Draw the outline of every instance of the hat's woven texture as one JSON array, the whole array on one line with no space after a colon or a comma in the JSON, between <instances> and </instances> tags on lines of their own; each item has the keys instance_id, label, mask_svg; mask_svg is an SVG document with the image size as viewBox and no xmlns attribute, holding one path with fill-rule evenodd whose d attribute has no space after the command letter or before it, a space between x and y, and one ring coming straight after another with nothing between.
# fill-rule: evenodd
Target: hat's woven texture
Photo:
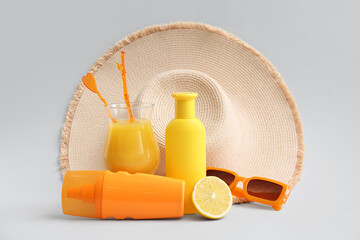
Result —
<instances>
[{"instance_id":1,"label":"hat's woven texture","mask_svg":"<svg viewBox=\"0 0 360 240\"><path fill-rule=\"evenodd\" d=\"M196 103L196 115L203 122L207 132L207 165L230 169L245 177L263 176L287 183L293 187L299 179L302 171L304 146L302 128L295 102L292 96L280 75L267 59L254 49L235 36L220 29L208 25L191 23L174 23L172 24L150 27L135 33L118 42L95 63L90 70L96 78L99 90L109 103L123 102L121 76L114 63L120 59L120 50L125 51L129 93L131 100L155 103L153 118L153 127L163 156L156 174L165 174L164 143L164 136L166 125L174 116L174 103L170 93L178 91L194 91L199 93ZM80 83L70 104L62 132L60 163L63 175L68 170L103 169L103 149L107 131L108 121L106 111L96 95L89 91Z\"/></svg>"}]
</instances>

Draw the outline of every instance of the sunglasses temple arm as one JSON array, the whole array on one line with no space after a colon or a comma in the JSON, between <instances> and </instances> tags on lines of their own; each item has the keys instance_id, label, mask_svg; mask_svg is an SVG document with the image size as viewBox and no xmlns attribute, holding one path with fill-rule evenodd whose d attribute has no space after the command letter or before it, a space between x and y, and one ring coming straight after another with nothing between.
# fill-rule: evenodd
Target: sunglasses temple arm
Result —
<instances>
[{"instance_id":1,"label":"sunglasses temple arm","mask_svg":"<svg viewBox=\"0 0 360 240\"><path fill-rule=\"evenodd\" d=\"M236 197L241 198L245 198L245 196L243 191L244 190L238 187L236 187L232 190L232 194Z\"/></svg>"}]
</instances>

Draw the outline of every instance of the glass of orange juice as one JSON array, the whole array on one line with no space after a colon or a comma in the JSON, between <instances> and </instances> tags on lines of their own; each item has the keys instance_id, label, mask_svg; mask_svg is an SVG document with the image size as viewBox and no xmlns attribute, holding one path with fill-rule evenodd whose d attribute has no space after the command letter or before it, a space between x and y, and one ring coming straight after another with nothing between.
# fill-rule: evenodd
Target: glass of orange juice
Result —
<instances>
[{"instance_id":1,"label":"glass of orange juice","mask_svg":"<svg viewBox=\"0 0 360 240\"><path fill-rule=\"evenodd\" d=\"M104 154L105 167L112 172L122 171L126 171L130 173L146 173L153 174L158 166L160 159L160 151L152 128L151 117L154 104L146 103L132 103L130 108L126 107L126 104L112 104L108 106L108 108L112 117L116 122L110 121L105 145ZM135 117L135 121L131 122L129 118L129 108Z\"/></svg>"}]
</instances>

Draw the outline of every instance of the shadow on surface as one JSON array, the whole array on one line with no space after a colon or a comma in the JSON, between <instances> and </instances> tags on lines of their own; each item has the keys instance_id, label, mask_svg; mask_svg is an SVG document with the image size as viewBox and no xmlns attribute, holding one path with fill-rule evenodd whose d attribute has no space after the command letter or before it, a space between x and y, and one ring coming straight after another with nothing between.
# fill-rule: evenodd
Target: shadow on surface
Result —
<instances>
[{"instance_id":1,"label":"shadow on surface","mask_svg":"<svg viewBox=\"0 0 360 240\"><path fill-rule=\"evenodd\" d=\"M130 218L120 219L110 218L106 219L90 218L73 216L62 214L63 215L52 214L51 214L44 215L45 218L54 220L58 220L79 221L128 221L126 222L133 221L214 221L210 219L207 219L198 214L195 214L185 215L181 218L172 218L152 219L134 219Z\"/></svg>"},{"instance_id":2,"label":"shadow on surface","mask_svg":"<svg viewBox=\"0 0 360 240\"><path fill-rule=\"evenodd\" d=\"M249 202L251 203L234 204L233 207L240 208L244 208L260 210L275 211L271 206L261 204L254 202Z\"/></svg>"}]
</instances>

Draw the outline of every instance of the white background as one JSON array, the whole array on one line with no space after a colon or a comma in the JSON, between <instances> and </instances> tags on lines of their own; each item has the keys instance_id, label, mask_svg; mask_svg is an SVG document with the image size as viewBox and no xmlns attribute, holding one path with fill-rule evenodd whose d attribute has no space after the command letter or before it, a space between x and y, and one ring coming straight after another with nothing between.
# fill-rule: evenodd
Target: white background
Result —
<instances>
[{"instance_id":1,"label":"white background","mask_svg":"<svg viewBox=\"0 0 360 240\"><path fill-rule=\"evenodd\" d=\"M360 5L358 1L290 1L286 0L220 1L119 1L2 1L0 8L0 79L1 83L0 106L0 239L201 239L360 239L359 219L360 215L359 198L360 115L359 110L360 70ZM224 219L213 221L205 220L198 215L186 216L182 219L168 220L125 221L88 219L62 215L60 202L61 182L58 163L60 132L70 99L82 77L99 56L118 40L135 31L154 24L168 23L181 20L207 23L224 29L236 35L258 50L273 63L285 79L297 102L304 128L306 153L304 170L302 179L293 191L284 209L278 212L259 204L236 205Z\"/></svg>"}]
</instances>

